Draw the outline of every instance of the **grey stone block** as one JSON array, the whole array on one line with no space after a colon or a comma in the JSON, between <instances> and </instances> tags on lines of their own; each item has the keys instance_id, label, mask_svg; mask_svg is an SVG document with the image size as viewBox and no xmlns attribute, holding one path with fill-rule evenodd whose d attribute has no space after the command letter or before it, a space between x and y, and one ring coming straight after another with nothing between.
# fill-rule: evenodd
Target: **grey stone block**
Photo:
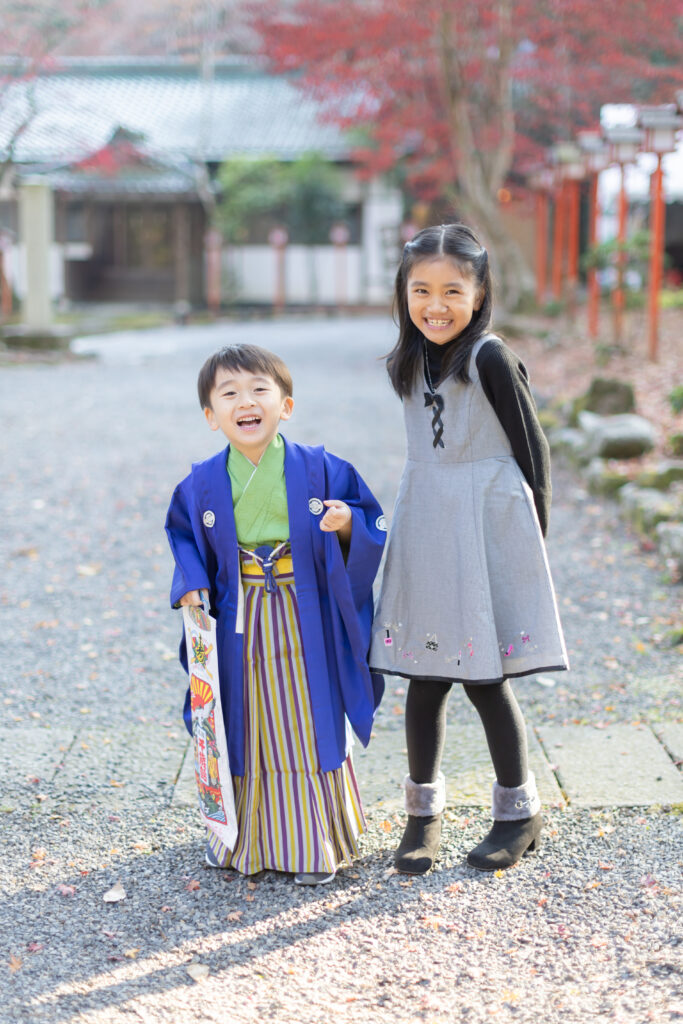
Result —
<instances>
[{"instance_id":1,"label":"grey stone block","mask_svg":"<svg viewBox=\"0 0 683 1024\"><path fill-rule=\"evenodd\" d=\"M678 513L678 509L672 498L655 489L647 489L639 487L634 483L629 483L619 490L619 499L623 508L625 517L643 532L653 532L659 523L675 519Z\"/></svg>"},{"instance_id":2,"label":"grey stone block","mask_svg":"<svg viewBox=\"0 0 683 1024\"><path fill-rule=\"evenodd\" d=\"M545 726L538 729L546 755L555 766L562 786L572 806L600 807L605 806L644 806L679 802L683 800L683 779L650 727L618 724L601 729L585 726Z\"/></svg>"},{"instance_id":3,"label":"grey stone block","mask_svg":"<svg viewBox=\"0 0 683 1024\"><path fill-rule=\"evenodd\" d=\"M585 411L579 414L578 419L579 426L586 438L586 449L591 457L614 458L628 458L640 456L653 449L656 442L656 434L651 424L642 417L632 414L628 414L604 417Z\"/></svg>"},{"instance_id":4,"label":"grey stone block","mask_svg":"<svg viewBox=\"0 0 683 1024\"><path fill-rule=\"evenodd\" d=\"M606 460L596 457L591 460L586 470L585 478L589 489L593 494L613 495L628 482L628 478L622 474L608 470Z\"/></svg>"},{"instance_id":5,"label":"grey stone block","mask_svg":"<svg viewBox=\"0 0 683 1024\"><path fill-rule=\"evenodd\" d=\"M593 379L586 394L575 400L575 408L576 416L582 410L587 410L605 416L630 413L635 409L635 397L632 385L621 380L597 377Z\"/></svg>"},{"instance_id":6,"label":"grey stone block","mask_svg":"<svg viewBox=\"0 0 683 1024\"><path fill-rule=\"evenodd\" d=\"M683 572L683 522L661 522L656 525L655 534L659 548L663 556L667 559L673 559L677 566L679 571Z\"/></svg>"},{"instance_id":7,"label":"grey stone block","mask_svg":"<svg viewBox=\"0 0 683 1024\"><path fill-rule=\"evenodd\" d=\"M647 471L641 474L636 478L635 482L638 486L665 491L674 483L679 481L683 481L683 461L670 460L661 462L653 469Z\"/></svg>"},{"instance_id":8,"label":"grey stone block","mask_svg":"<svg viewBox=\"0 0 683 1024\"><path fill-rule=\"evenodd\" d=\"M584 433L579 429L567 427L548 430L547 436L552 451L562 452L572 459L579 461L588 461L585 457L586 437Z\"/></svg>"}]
</instances>

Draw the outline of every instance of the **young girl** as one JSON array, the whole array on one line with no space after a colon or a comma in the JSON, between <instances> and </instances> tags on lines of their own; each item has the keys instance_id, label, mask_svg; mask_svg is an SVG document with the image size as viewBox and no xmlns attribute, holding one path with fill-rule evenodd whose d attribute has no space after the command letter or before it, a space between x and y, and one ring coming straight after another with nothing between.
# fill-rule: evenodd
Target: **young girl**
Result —
<instances>
[{"instance_id":1,"label":"young girl","mask_svg":"<svg viewBox=\"0 0 683 1024\"><path fill-rule=\"evenodd\" d=\"M399 323L399 340L386 361L391 384L403 402L407 437L407 458L394 512L370 656L372 670L407 677L406 729L409 771L404 783L408 823L394 860L399 871L420 874L432 867L439 845L446 787L440 764L445 735L446 702L453 682L461 683L482 720L496 776L493 788L493 828L466 860L481 871L509 867L538 846L541 827L540 800L528 766L525 722L508 680L513 677L569 667L544 545L551 496L548 447L537 418L524 365L489 329L492 306L492 287L487 252L465 224L425 228L405 247L396 280L395 300Z\"/></svg>"}]
</instances>

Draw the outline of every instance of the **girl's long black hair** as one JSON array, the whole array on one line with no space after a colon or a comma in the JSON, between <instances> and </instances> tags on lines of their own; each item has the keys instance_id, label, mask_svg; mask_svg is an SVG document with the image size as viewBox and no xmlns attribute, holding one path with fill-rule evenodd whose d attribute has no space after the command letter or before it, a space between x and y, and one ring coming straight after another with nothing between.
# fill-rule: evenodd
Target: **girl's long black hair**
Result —
<instances>
[{"instance_id":1,"label":"girl's long black hair","mask_svg":"<svg viewBox=\"0 0 683 1024\"><path fill-rule=\"evenodd\" d=\"M394 298L394 316L399 326L399 336L396 344L387 357L387 369L393 388L402 399L412 391L424 358L424 336L411 320L408 310L407 283L412 268L418 261L445 256L452 258L464 273L472 275L476 286L484 293L480 309L474 311L471 321L458 337L458 343L445 354L440 379L452 376L469 384L468 361L474 344L489 329L492 311L492 283L487 250L481 244L471 229L463 223L426 227L406 244L396 278Z\"/></svg>"}]
</instances>

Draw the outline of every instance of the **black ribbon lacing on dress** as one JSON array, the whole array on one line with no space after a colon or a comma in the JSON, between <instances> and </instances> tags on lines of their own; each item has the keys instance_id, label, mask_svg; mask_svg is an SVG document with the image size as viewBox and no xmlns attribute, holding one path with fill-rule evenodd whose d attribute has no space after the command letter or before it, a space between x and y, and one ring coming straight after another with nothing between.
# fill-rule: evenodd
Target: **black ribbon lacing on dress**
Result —
<instances>
[{"instance_id":1,"label":"black ribbon lacing on dress","mask_svg":"<svg viewBox=\"0 0 683 1024\"><path fill-rule=\"evenodd\" d=\"M428 392L424 392L425 403L425 407L433 407L433 414L431 423L434 435L433 442L433 447L445 447L442 438L444 427L441 417L441 413L444 407L444 399L440 394Z\"/></svg>"}]
</instances>

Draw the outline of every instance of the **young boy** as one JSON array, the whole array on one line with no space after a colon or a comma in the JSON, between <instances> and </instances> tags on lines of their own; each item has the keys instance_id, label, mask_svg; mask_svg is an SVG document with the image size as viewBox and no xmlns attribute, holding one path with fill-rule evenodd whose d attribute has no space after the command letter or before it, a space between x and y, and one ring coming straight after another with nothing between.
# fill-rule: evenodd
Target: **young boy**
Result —
<instances>
[{"instance_id":1,"label":"young boy","mask_svg":"<svg viewBox=\"0 0 683 1024\"><path fill-rule=\"evenodd\" d=\"M387 533L382 510L352 465L319 448L290 443L278 433L279 423L293 415L292 380L286 365L275 355L254 345L233 345L212 354L199 373L197 394L210 428L226 435L228 447L200 464L175 489L165 525L176 564L171 591L172 607L201 604L200 591L208 591L212 613L216 618L221 693L238 825L238 838L231 852L211 833L205 854L212 867L232 866L248 875L266 869L293 872L299 885L330 882L339 864L358 856L356 841L365 824L349 751L351 727L365 746L369 741L373 717L383 691L383 678L370 672L366 663L372 624L372 588ZM185 723L191 731L189 691L185 704ZM188 669L184 641L180 659Z\"/></svg>"}]
</instances>

